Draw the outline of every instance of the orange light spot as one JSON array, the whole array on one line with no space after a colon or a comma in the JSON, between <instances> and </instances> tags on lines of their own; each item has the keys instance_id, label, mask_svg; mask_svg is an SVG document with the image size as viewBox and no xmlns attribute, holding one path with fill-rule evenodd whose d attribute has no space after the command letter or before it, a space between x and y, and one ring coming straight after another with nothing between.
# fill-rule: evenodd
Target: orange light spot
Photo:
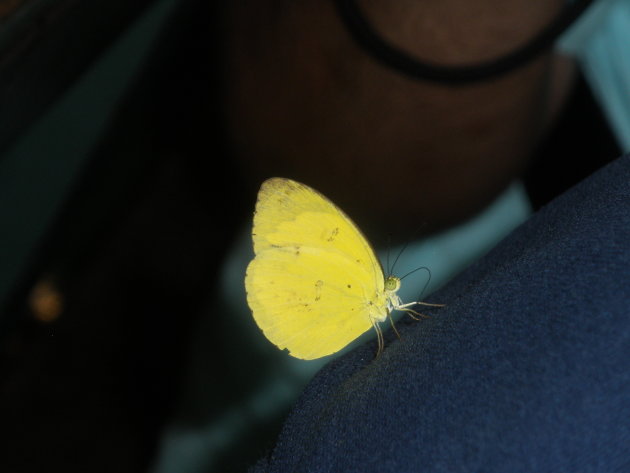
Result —
<instances>
[{"instance_id":1,"label":"orange light spot","mask_svg":"<svg viewBox=\"0 0 630 473\"><path fill-rule=\"evenodd\" d=\"M63 297L54 283L48 279L42 279L35 284L30 293L28 301L29 307L35 319L45 323L50 323L58 319L63 311Z\"/></svg>"}]
</instances>

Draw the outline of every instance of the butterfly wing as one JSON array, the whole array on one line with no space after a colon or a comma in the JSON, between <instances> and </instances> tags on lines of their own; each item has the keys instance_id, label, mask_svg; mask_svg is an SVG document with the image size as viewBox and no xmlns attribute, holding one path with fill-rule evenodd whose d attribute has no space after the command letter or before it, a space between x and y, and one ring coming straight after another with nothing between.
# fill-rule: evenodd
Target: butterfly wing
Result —
<instances>
[{"instance_id":1,"label":"butterfly wing","mask_svg":"<svg viewBox=\"0 0 630 473\"><path fill-rule=\"evenodd\" d=\"M287 179L275 178L263 182L258 198L254 220L253 236L255 257L248 267L245 281L249 306L257 323L269 340L280 348L288 348L291 355L304 359L313 359L328 355L340 350L372 326L375 320L382 320L386 315L383 272L369 243L350 219L328 199L309 187Z\"/></svg>"}]
</instances>

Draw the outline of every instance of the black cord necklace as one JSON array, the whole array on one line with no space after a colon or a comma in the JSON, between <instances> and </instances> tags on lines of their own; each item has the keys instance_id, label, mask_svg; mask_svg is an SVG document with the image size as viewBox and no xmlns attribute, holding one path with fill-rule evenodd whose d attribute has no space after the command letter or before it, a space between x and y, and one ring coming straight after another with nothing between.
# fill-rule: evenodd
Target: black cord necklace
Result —
<instances>
[{"instance_id":1,"label":"black cord necklace","mask_svg":"<svg viewBox=\"0 0 630 473\"><path fill-rule=\"evenodd\" d=\"M476 64L461 66L447 66L425 62L410 55L401 49L386 42L372 27L356 4L355 0L334 0L340 16L346 27L358 44L376 60L412 78L454 85L458 85L475 82L499 76L524 65L552 45L557 38L580 16L593 0L577 0L566 6L555 19L528 42L509 53L498 58Z\"/></svg>"}]
</instances>

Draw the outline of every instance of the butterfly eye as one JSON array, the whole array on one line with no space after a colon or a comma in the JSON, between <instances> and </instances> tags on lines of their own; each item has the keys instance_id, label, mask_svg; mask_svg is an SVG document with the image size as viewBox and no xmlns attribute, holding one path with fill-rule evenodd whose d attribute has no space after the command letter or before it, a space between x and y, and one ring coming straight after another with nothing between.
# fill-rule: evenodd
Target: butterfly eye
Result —
<instances>
[{"instance_id":1,"label":"butterfly eye","mask_svg":"<svg viewBox=\"0 0 630 473\"><path fill-rule=\"evenodd\" d=\"M401 285L400 278L399 278L395 276L388 276L386 279L384 284L385 290L395 292L399 290Z\"/></svg>"}]
</instances>

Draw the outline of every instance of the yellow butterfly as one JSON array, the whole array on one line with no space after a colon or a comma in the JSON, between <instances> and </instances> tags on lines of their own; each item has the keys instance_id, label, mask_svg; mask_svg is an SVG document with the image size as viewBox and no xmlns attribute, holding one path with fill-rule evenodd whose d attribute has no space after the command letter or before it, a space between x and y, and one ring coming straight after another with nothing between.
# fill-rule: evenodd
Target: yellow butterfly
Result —
<instances>
[{"instance_id":1,"label":"yellow butterfly","mask_svg":"<svg viewBox=\"0 0 630 473\"><path fill-rule=\"evenodd\" d=\"M324 196L306 185L286 178L270 178L263 183L258 195L252 233L255 257L248 266L245 281L248 302L256 322L268 339L281 349L287 348L292 356L307 360L319 358L339 351L372 327L376 330L378 341L378 355L383 349L383 336L379 324L389 318L392 310L400 310L417 315L421 315L409 308L419 302L403 304L397 293L402 283L396 275L386 277L372 247L355 224L340 209ZM419 303L424 305L439 306L435 304Z\"/></svg>"}]
</instances>

